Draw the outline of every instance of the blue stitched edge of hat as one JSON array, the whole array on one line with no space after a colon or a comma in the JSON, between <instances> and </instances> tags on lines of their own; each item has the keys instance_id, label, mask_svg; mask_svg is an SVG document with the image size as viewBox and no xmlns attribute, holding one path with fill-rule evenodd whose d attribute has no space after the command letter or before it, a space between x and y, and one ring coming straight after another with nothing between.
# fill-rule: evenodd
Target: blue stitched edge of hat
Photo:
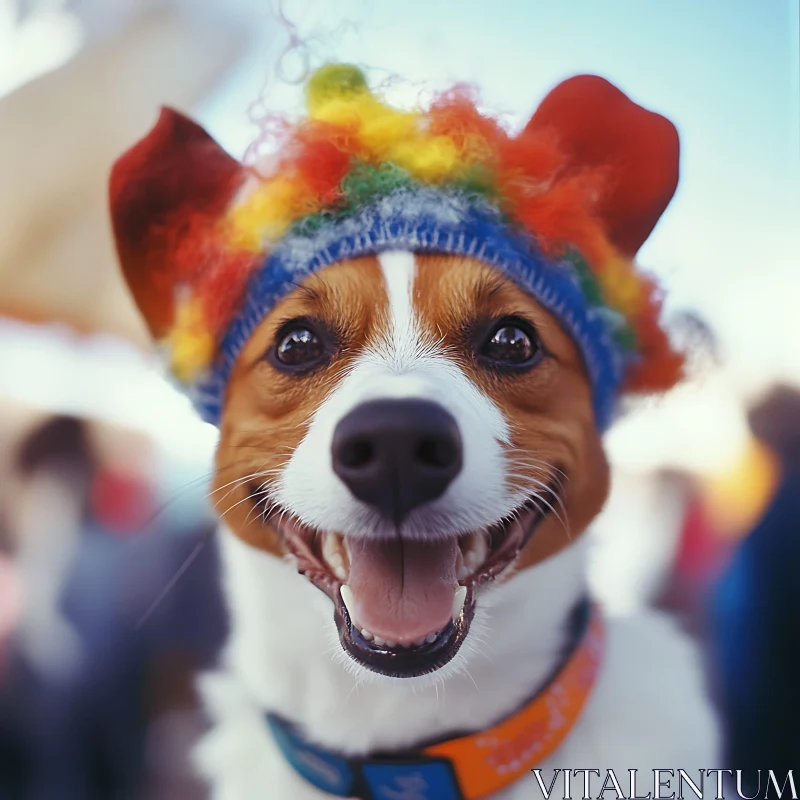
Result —
<instances>
[{"instance_id":1,"label":"blue stitched edge of hat","mask_svg":"<svg viewBox=\"0 0 800 800\"><path fill-rule=\"evenodd\" d=\"M284 237L267 258L263 267L251 277L245 292L245 302L223 337L215 363L189 392L196 407L205 421L217 424L222 411L226 387L236 361L247 340L271 309L306 277L341 260L398 249L424 253L442 253L474 257L504 273L552 313L581 350L592 387L595 417L599 430L605 430L613 419L619 387L632 354L623 353L611 334L618 321L606 307L588 307L574 268L568 261L554 262L545 257L529 234L511 229L496 208L482 199L456 191L421 186L414 189L397 190L347 218L335 220L308 235L299 230Z\"/></svg>"}]
</instances>

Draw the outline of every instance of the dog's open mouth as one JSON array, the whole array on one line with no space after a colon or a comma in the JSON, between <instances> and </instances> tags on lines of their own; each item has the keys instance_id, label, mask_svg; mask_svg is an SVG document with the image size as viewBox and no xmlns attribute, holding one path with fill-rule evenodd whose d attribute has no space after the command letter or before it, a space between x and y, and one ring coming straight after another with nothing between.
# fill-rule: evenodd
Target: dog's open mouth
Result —
<instances>
[{"instance_id":1,"label":"dog's open mouth","mask_svg":"<svg viewBox=\"0 0 800 800\"><path fill-rule=\"evenodd\" d=\"M475 589L508 568L551 507L533 499L509 519L467 535L430 542L401 538L371 538L347 537L306 527L281 509L273 509L267 517L297 561L297 569L333 600L341 645L353 659L373 671L393 677L416 677L439 669L454 657L466 637L473 616Z\"/></svg>"}]
</instances>

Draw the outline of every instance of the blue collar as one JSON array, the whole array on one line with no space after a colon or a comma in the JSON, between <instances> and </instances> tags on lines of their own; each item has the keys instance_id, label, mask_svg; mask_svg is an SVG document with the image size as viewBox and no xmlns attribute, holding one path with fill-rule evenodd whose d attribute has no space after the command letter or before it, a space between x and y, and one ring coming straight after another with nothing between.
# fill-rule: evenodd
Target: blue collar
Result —
<instances>
[{"instance_id":1,"label":"blue collar","mask_svg":"<svg viewBox=\"0 0 800 800\"><path fill-rule=\"evenodd\" d=\"M448 759L427 757L422 754L414 754L408 757L353 759L340 756L314 746L299 736L292 725L272 714L267 714L266 718L276 743L289 764L308 782L329 795L366 800L464 800L451 764Z\"/></svg>"}]
</instances>

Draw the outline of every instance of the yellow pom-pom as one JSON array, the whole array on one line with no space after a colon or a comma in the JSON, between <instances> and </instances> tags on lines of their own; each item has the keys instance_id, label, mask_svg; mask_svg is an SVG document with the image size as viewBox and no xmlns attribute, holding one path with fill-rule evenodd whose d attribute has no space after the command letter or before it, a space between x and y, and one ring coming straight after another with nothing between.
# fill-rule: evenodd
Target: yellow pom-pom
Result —
<instances>
[{"instance_id":1,"label":"yellow pom-pom","mask_svg":"<svg viewBox=\"0 0 800 800\"><path fill-rule=\"evenodd\" d=\"M391 154L393 162L423 181L436 182L441 181L451 174L458 164L459 152L452 140L443 136L434 137L420 137L419 141L403 142L398 143Z\"/></svg>"},{"instance_id":2,"label":"yellow pom-pom","mask_svg":"<svg viewBox=\"0 0 800 800\"><path fill-rule=\"evenodd\" d=\"M648 299L647 293L637 274L633 263L618 257L613 257L604 264L603 269L599 276L602 292L605 299L611 306L626 315L634 315L638 313L646 306Z\"/></svg>"},{"instance_id":3,"label":"yellow pom-pom","mask_svg":"<svg viewBox=\"0 0 800 800\"><path fill-rule=\"evenodd\" d=\"M170 355L170 367L174 375L182 382L188 384L210 365L214 355L215 344L212 335L208 332L200 303L196 298L188 297L179 303L176 312L175 324L166 342Z\"/></svg>"},{"instance_id":4,"label":"yellow pom-pom","mask_svg":"<svg viewBox=\"0 0 800 800\"><path fill-rule=\"evenodd\" d=\"M290 177L278 177L261 185L248 197L228 213L228 235L231 245L236 249L257 253L265 249L267 242L276 241L284 234L294 219L299 215L316 211L319 205L304 187Z\"/></svg>"},{"instance_id":5,"label":"yellow pom-pom","mask_svg":"<svg viewBox=\"0 0 800 800\"><path fill-rule=\"evenodd\" d=\"M352 65L346 64L329 64L317 70L308 83L306 89L307 106L312 117L316 116L320 109L328 102L338 99L350 98L355 95L370 93L363 71Z\"/></svg>"}]
</instances>

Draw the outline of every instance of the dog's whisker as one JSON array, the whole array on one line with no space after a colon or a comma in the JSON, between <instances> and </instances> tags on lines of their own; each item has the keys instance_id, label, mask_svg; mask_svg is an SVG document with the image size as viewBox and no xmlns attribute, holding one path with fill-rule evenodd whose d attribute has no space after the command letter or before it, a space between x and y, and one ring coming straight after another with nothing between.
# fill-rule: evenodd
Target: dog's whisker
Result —
<instances>
[{"instance_id":1,"label":"dog's whisker","mask_svg":"<svg viewBox=\"0 0 800 800\"><path fill-rule=\"evenodd\" d=\"M215 494L234 484L241 483L250 479L259 477L263 470L263 466L262 469L244 476L240 476L229 482L208 492L207 496L209 500Z\"/></svg>"},{"instance_id":2,"label":"dog's whisker","mask_svg":"<svg viewBox=\"0 0 800 800\"><path fill-rule=\"evenodd\" d=\"M218 499L214 504L213 509L215 509L229 496L241 486L248 481L260 478L267 478L274 474L279 474L281 470L266 470L262 468L261 470L239 478L214 490L207 495L208 499L211 499L212 495L219 491L229 486L233 486L223 497Z\"/></svg>"},{"instance_id":3,"label":"dog's whisker","mask_svg":"<svg viewBox=\"0 0 800 800\"><path fill-rule=\"evenodd\" d=\"M223 511L220 515L220 519L222 519L240 505L246 502L251 499L250 495L248 494L239 500L231 506Z\"/></svg>"},{"instance_id":4,"label":"dog's whisker","mask_svg":"<svg viewBox=\"0 0 800 800\"><path fill-rule=\"evenodd\" d=\"M572 541L572 538L568 518L566 514L562 517L552 504L551 504L540 495L534 495L532 498L532 502L539 508L538 503L541 502L549 509L562 525L566 534L568 540ZM556 497L558 499L557 494Z\"/></svg>"},{"instance_id":5,"label":"dog's whisker","mask_svg":"<svg viewBox=\"0 0 800 800\"><path fill-rule=\"evenodd\" d=\"M146 521L142 523L142 530L146 531L165 511L189 492L200 484L207 482L224 470L232 469L246 462L245 460L232 463L221 468L216 468L188 482L177 488L173 494L158 507Z\"/></svg>"},{"instance_id":6,"label":"dog's whisker","mask_svg":"<svg viewBox=\"0 0 800 800\"><path fill-rule=\"evenodd\" d=\"M567 475L563 470L548 462L537 458L528 454L520 453L517 451L512 451L507 454L508 461L512 464L533 465L537 465L545 468L552 473L558 474L565 479L569 479Z\"/></svg>"},{"instance_id":7,"label":"dog's whisker","mask_svg":"<svg viewBox=\"0 0 800 800\"><path fill-rule=\"evenodd\" d=\"M168 582L164 588L146 610L137 623L135 627L136 631L141 628L157 609L170 592L176 585L199 555L202 550L208 542L214 531L213 527L200 538L182 564Z\"/></svg>"},{"instance_id":8,"label":"dog's whisker","mask_svg":"<svg viewBox=\"0 0 800 800\"><path fill-rule=\"evenodd\" d=\"M235 484L233 487L228 490L225 495L218 499L213 505L212 510L216 511L227 499L230 495L238 491L241 487L245 485L248 481L247 479L243 479Z\"/></svg>"},{"instance_id":9,"label":"dog's whisker","mask_svg":"<svg viewBox=\"0 0 800 800\"><path fill-rule=\"evenodd\" d=\"M530 463L526 463L515 460L510 460L507 466L510 470L526 472L531 470L535 475L544 475L548 480L562 482L566 479L555 472L549 465Z\"/></svg>"},{"instance_id":10,"label":"dog's whisker","mask_svg":"<svg viewBox=\"0 0 800 800\"><path fill-rule=\"evenodd\" d=\"M558 483L561 487L568 479L565 475L557 473L553 468L548 465L531 463L526 463L514 460L512 459L508 465L509 469L517 471L526 471L530 470L539 475L544 475L550 481Z\"/></svg>"},{"instance_id":11,"label":"dog's whisker","mask_svg":"<svg viewBox=\"0 0 800 800\"><path fill-rule=\"evenodd\" d=\"M262 523L266 522L270 512L274 505L272 498L274 491L274 485L269 483L264 483L257 492L251 493L250 498L253 502L253 506L249 512L245 521L245 525L247 525L251 514L255 510L259 510Z\"/></svg>"}]
</instances>

